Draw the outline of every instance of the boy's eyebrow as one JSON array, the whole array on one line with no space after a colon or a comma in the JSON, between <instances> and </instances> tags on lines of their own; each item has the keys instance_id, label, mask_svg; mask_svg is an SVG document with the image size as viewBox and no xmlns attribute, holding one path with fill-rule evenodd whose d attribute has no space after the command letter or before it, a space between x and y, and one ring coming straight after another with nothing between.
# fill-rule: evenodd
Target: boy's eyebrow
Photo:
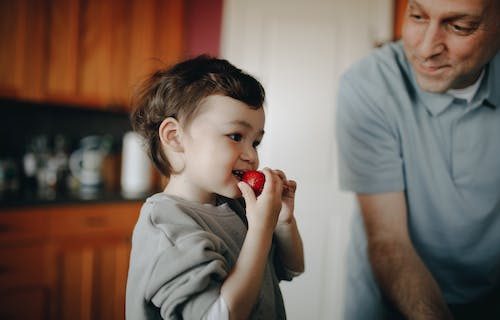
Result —
<instances>
[{"instance_id":1,"label":"boy's eyebrow","mask_svg":"<svg viewBox=\"0 0 500 320\"><path fill-rule=\"evenodd\" d=\"M230 124L238 125L243 126L247 128L251 129L253 128L251 124L249 122L242 120L233 120L235 121L231 121ZM264 135L265 131L263 130L262 129L259 133L263 135Z\"/></svg>"}]
</instances>

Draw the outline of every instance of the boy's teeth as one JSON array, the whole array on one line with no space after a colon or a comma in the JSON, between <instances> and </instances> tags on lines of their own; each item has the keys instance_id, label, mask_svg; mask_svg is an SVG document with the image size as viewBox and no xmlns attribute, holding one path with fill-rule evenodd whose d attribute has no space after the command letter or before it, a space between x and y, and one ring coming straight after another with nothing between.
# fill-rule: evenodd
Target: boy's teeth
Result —
<instances>
[{"instance_id":1,"label":"boy's teeth","mask_svg":"<svg viewBox=\"0 0 500 320\"><path fill-rule=\"evenodd\" d=\"M233 176L234 175L239 178L240 181L243 175L243 171L238 170L234 170L233 172Z\"/></svg>"}]
</instances>

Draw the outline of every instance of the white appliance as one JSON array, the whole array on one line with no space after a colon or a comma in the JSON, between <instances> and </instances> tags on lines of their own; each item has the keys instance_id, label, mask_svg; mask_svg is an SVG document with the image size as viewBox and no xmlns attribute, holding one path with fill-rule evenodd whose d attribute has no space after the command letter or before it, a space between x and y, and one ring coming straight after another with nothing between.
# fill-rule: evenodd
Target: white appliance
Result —
<instances>
[{"instance_id":1,"label":"white appliance","mask_svg":"<svg viewBox=\"0 0 500 320\"><path fill-rule=\"evenodd\" d=\"M151 162L146 153L142 137L136 133L131 131L126 133L123 138L122 153L121 184L122 195L127 198L132 198L144 196L151 191L152 179L152 169Z\"/></svg>"}]
</instances>

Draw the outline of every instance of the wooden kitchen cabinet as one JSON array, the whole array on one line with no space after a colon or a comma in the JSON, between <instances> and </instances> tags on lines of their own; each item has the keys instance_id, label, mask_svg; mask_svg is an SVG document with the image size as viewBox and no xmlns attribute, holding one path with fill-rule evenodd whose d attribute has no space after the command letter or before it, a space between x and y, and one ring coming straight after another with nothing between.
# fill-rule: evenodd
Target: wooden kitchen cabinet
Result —
<instances>
[{"instance_id":1,"label":"wooden kitchen cabinet","mask_svg":"<svg viewBox=\"0 0 500 320\"><path fill-rule=\"evenodd\" d=\"M160 65L168 65L181 60L184 48L184 0L117 0L113 1L85 0L19 0L0 2L0 97L60 104L74 104L104 108L108 107L127 106L134 86L144 76Z\"/></svg>"},{"instance_id":2,"label":"wooden kitchen cabinet","mask_svg":"<svg viewBox=\"0 0 500 320\"><path fill-rule=\"evenodd\" d=\"M47 291L41 288L30 288L30 289L11 292L8 294L0 294L0 319L6 320L49 319L47 305Z\"/></svg>"},{"instance_id":3,"label":"wooden kitchen cabinet","mask_svg":"<svg viewBox=\"0 0 500 320\"><path fill-rule=\"evenodd\" d=\"M56 206L44 208L3 210L0 214L0 319L124 319L125 292L131 242L131 234L139 213L141 202L112 203Z\"/></svg>"},{"instance_id":4,"label":"wooden kitchen cabinet","mask_svg":"<svg viewBox=\"0 0 500 320\"><path fill-rule=\"evenodd\" d=\"M56 276L55 281L58 285L56 312L58 319L124 319L124 306L126 281L132 229L136 222L141 205L122 205L103 205L91 207L83 206L76 206L69 210L64 211L58 210L51 212L51 234L55 247L54 253Z\"/></svg>"},{"instance_id":5,"label":"wooden kitchen cabinet","mask_svg":"<svg viewBox=\"0 0 500 320\"><path fill-rule=\"evenodd\" d=\"M50 279L50 262L49 225L46 216L29 211L0 213L0 319L48 319L50 310L49 300L53 285Z\"/></svg>"}]
</instances>

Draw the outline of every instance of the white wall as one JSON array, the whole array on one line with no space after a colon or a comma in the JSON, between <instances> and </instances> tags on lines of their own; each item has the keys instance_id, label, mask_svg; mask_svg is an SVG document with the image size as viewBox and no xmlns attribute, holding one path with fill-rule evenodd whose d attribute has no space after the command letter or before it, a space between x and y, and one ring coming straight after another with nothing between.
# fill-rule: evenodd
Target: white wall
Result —
<instances>
[{"instance_id":1,"label":"white wall","mask_svg":"<svg viewBox=\"0 0 500 320\"><path fill-rule=\"evenodd\" d=\"M375 43L388 40L392 31L392 0L226 0L224 6L221 46L221 55L261 80L267 92L266 117L266 135L260 149L261 166L283 169L288 176L298 182L296 205L296 216L304 242L306 258L306 273L289 283L281 283L289 319L341 319L343 303L344 254L352 208L352 196L339 190L337 184L337 160L335 138L335 101L339 75L353 62L369 52Z\"/></svg>"}]
</instances>

